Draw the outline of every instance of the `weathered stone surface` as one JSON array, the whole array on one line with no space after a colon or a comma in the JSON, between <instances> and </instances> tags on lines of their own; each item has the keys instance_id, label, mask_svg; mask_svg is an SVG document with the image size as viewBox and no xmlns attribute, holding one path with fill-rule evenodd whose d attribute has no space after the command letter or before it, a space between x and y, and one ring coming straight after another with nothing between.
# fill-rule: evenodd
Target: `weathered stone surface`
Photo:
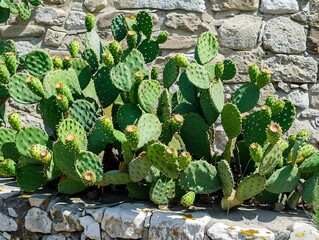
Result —
<instances>
[{"instance_id":1,"label":"weathered stone surface","mask_svg":"<svg viewBox=\"0 0 319 240\"><path fill-rule=\"evenodd\" d=\"M261 0L260 11L264 13L273 14L280 14L291 13L295 13L299 11L299 5L297 1L298 0Z\"/></svg>"},{"instance_id":2,"label":"weathered stone surface","mask_svg":"<svg viewBox=\"0 0 319 240\"><path fill-rule=\"evenodd\" d=\"M221 153L225 150L225 146L227 145L228 138L222 126L223 125L219 125L215 127L214 132L215 136L214 137L214 141L213 148L214 146L214 151L217 151Z\"/></svg>"},{"instance_id":3,"label":"weathered stone surface","mask_svg":"<svg viewBox=\"0 0 319 240\"><path fill-rule=\"evenodd\" d=\"M48 194L45 193L41 194L34 194L30 196L28 200L29 200L30 205L33 207L40 207L48 201L52 195L53 194Z\"/></svg>"},{"instance_id":4,"label":"weathered stone surface","mask_svg":"<svg viewBox=\"0 0 319 240\"><path fill-rule=\"evenodd\" d=\"M86 213L90 215L94 218L94 220L100 223L102 222L103 216L105 209L106 208L101 207L103 208L95 209L86 209Z\"/></svg>"},{"instance_id":5,"label":"weathered stone surface","mask_svg":"<svg viewBox=\"0 0 319 240\"><path fill-rule=\"evenodd\" d=\"M288 84L281 81L279 83L278 81L277 88L279 89L285 92L285 93L289 93L290 89L289 85Z\"/></svg>"},{"instance_id":6,"label":"weathered stone surface","mask_svg":"<svg viewBox=\"0 0 319 240\"><path fill-rule=\"evenodd\" d=\"M310 30L310 34L308 38L308 49L309 51L317 53L319 50L319 30L317 30L313 28Z\"/></svg>"},{"instance_id":7,"label":"weathered stone surface","mask_svg":"<svg viewBox=\"0 0 319 240\"><path fill-rule=\"evenodd\" d=\"M314 83L317 81L317 77L318 67L317 62L314 58L310 57L306 57L293 55L283 55L279 54L264 61L264 67L268 69L272 72L272 78L274 81L278 81L298 83Z\"/></svg>"},{"instance_id":8,"label":"weathered stone surface","mask_svg":"<svg viewBox=\"0 0 319 240\"><path fill-rule=\"evenodd\" d=\"M301 53L305 52L306 48L306 36L305 31L303 26L285 17L277 17L269 20L266 25L264 31L263 40L263 44L264 48L270 50L275 53L285 53L290 54L297 53Z\"/></svg>"},{"instance_id":9,"label":"weathered stone surface","mask_svg":"<svg viewBox=\"0 0 319 240\"><path fill-rule=\"evenodd\" d=\"M106 11L108 12L103 12L99 17L98 22L97 20L97 25L99 29L104 30L110 29L112 20L118 13L117 11Z\"/></svg>"},{"instance_id":10,"label":"weathered stone surface","mask_svg":"<svg viewBox=\"0 0 319 240\"><path fill-rule=\"evenodd\" d=\"M195 46L197 41L195 38L183 36L179 36L173 35L175 36L169 36L168 40L163 44L160 45L160 48L163 49L186 49L191 48Z\"/></svg>"},{"instance_id":11,"label":"weathered stone surface","mask_svg":"<svg viewBox=\"0 0 319 240\"><path fill-rule=\"evenodd\" d=\"M149 239L171 240L175 235L175 239L192 240L203 240L204 238L205 228L210 219L210 218L207 214L199 212L193 212L190 214L174 212L166 212L154 211L151 220L151 225L149 231Z\"/></svg>"},{"instance_id":12,"label":"weathered stone surface","mask_svg":"<svg viewBox=\"0 0 319 240\"><path fill-rule=\"evenodd\" d=\"M80 225L79 218L80 218L82 214L79 208L75 205L68 204L64 203L56 203L51 207L50 212L53 223L53 227L55 231L59 232L66 231L64 232L69 232L82 231L83 229L84 228Z\"/></svg>"},{"instance_id":13,"label":"weathered stone surface","mask_svg":"<svg viewBox=\"0 0 319 240\"><path fill-rule=\"evenodd\" d=\"M50 235L43 236L42 240L66 240L66 237L61 233L58 234Z\"/></svg>"},{"instance_id":14,"label":"weathered stone surface","mask_svg":"<svg viewBox=\"0 0 319 240\"><path fill-rule=\"evenodd\" d=\"M212 3L213 8L211 9L214 11L221 11L234 10L251 11L255 11L257 10L259 5L259 1L257 0L210 0Z\"/></svg>"},{"instance_id":15,"label":"weathered stone surface","mask_svg":"<svg viewBox=\"0 0 319 240\"><path fill-rule=\"evenodd\" d=\"M65 0L42 0L45 2L43 3L54 4L63 4L67 1Z\"/></svg>"},{"instance_id":16,"label":"weathered stone surface","mask_svg":"<svg viewBox=\"0 0 319 240\"><path fill-rule=\"evenodd\" d=\"M96 240L100 240L101 238L101 231L99 223L94 220L91 216L87 216L79 218L80 224L83 226L84 230L84 234L87 238Z\"/></svg>"},{"instance_id":17,"label":"weathered stone surface","mask_svg":"<svg viewBox=\"0 0 319 240\"><path fill-rule=\"evenodd\" d=\"M224 21L224 22L218 30L219 34L219 39L221 46L233 49L240 50L249 50L253 48L257 45L258 36L261 26L262 22L262 18L260 17L249 15L238 15Z\"/></svg>"},{"instance_id":18,"label":"weathered stone surface","mask_svg":"<svg viewBox=\"0 0 319 240\"><path fill-rule=\"evenodd\" d=\"M22 41L15 41L17 48L17 55L20 57L25 54L35 49L35 47L33 43L29 41L25 41L21 40Z\"/></svg>"},{"instance_id":19,"label":"weathered stone surface","mask_svg":"<svg viewBox=\"0 0 319 240\"><path fill-rule=\"evenodd\" d=\"M303 118L314 118L319 117L319 110L312 109L309 109L302 111L300 115Z\"/></svg>"},{"instance_id":20,"label":"weathered stone surface","mask_svg":"<svg viewBox=\"0 0 319 240\"><path fill-rule=\"evenodd\" d=\"M116 207L110 208L106 208L104 214L101 224L101 228L107 232L112 238L121 238L138 239L143 236L144 227L144 223L146 216L147 211L146 210L147 206L143 204L135 203L137 204L125 203Z\"/></svg>"},{"instance_id":21,"label":"weathered stone surface","mask_svg":"<svg viewBox=\"0 0 319 240\"><path fill-rule=\"evenodd\" d=\"M46 33L45 39L44 40L44 44L48 46L59 47L62 43L64 38L67 34L66 32L62 32L51 30L53 29L48 29Z\"/></svg>"},{"instance_id":22,"label":"weathered stone surface","mask_svg":"<svg viewBox=\"0 0 319 240\"><path fill-rule=\"evenodd\" d=\"M290 240L315 240L319 239L319 231L313 226L308 223L307 223L298 222L294 224L292 228L292 232L290 236Z\"/></svg>"},{"instance_id":23,"label":"weathered stone surface","mask_svg":"<svg viewBox=\"0 0 319 240\"><path fill-rule=\"evenodd\" d=\"M50 218L49 217L48 213L38 208L32 207L28 212L25 218L25 226L27 230L32 232L47 233L51 233L52 226L52 222Z\"/></svg>"},{"instance_id":24,"label":"weathered stone surface","mask_svg":"<svg viewBox=\"0 0 319 240\"><path fill-rule=\"evenodd\" d=\"M68 18L65 23L65 28L68 30L85 30L85 18L86 14L84 12L76 11L71 10L69 14Z\"/></svg>"},{"instance_id":25,"label":"weathered stone surface","mask_svg":"<svg viewBox=\"0 0 319 240\"><path fill-rule=\"evenodd\" d=\"M300 130L305 129L309 131L310 131L311 135L310 143L317 144L319 143L318 127L314 127L308 120L301 120L295 119L294 123L288 131L287 135L295 134L300 131Z\"/></svg>"},{"instance_id":26,"label":"weathered stone surface","mask_svg":"<svg viewBox=\"0 0 319 240\"><path fill-rule=\"evenodd\" d=\"M292 15L291 14L291 19L296 20L294 21L298 21L305 24L307 23L308 13L304 11L303 11L296 13Z\"/></svg>"},{"instance_id":27,"label":"weathered stone surface","mask_svg":"<svg viewBox=\"0 0 319 240\"><path fill-rule=\"evenodd\" d=\"M21 194L21 189L15 186L14 183L15 183L13 179L9 178L1 178L0 181L1 186L0 189L0 202L1 204L1 199L3 199L5 200L18 195ZM11 184L2 185L1 182L10 182Z\"/></svg>"},{"instance_id":28,"label":"weathered stone surface","mask_svg":"<svg viewBox=\"0 0 319 240\"><path fill-rule=\"evenodd\" d=\"M104 9L107 5L107 0L86 0L84 1L84 5L90 12L94 12L96 10L98 11Z\"/></svg>"},{"instance_id":29,"label":"weathered stone surface","mask_svg":"<svg viewBox=\"0 0 319 240\"><path fill-rule=\"evenodd\" d=\"M8 208L8 212L9 216L14 217L14 218L18 217L18 215L14 209L12 208Z\"/></svg>"},{"instance_id":30,"label":"weathered stone surface","mask_svg":"<svg viewBox=\"0 0 319 240\"><path fill-rule=\"evenodd\" d=\"M19 25L10 25L12 26L7 25L5 26L0 26L0 34L1 38L6 39L18 38L29 37L39 37L43 35L45 31L46 30L42 27L34 25L29 25L25 26Z\"/></svg>"},{"instance_id":31,"label":"weathered stone surface","mask_svg":"<svg viewBox=\"0 0 319 240\"><path fill-rule=\"evenodd\" d=\"M194 14L190 13L188 14L172 13L168 13L166 17L167 19L165 23L166 26L174 29L183 30L187 31L194 32L198 30L199 25L201 25L201 21L199 17L198 17Z\"/></svg>"},{"instance_id":32,"label":"weathered stone surface","mask_svg":"<svg viewBox=\"0 0 319 240\"><path fill-rule=\"evenodd\" d=\"M315 108L319 108L319 84L316 84L311 87L309 93L310 91L310 102L311 106Z\"/></svg>"},{"instance_id":33,"label":"weathered stone surface","mask_svg":"<svg viewBox=\"0 0 319 240\"><path fill-rule=\"evenodd\" d=\"M298 90L294 91L291 91L287 96L287 98L291 100L297 108L298 107L304 109L309 107L309 94L304 92L302 92Z\"/></svg>"},{"instance_id":34,"label":"weathered stone surface","mask_svg":"<svg viewBox=\"0 0 319 240\"><path fill-rule=\"evenodd\" d=\"M66 13L64 10L56 8L50 7L39 7L41 8L37 8L36 12L35 19L36 22L48 25L55 25L59 26L63 25L64 22L66 17Z\"/></svg>"},{"instance_id":35,"label":"weathered stone surface","mask_svg":"<svg viewBox=\"0 0 319 240\"><path fill-rule=\"evenodd\" d=\"M239 226L230 226L223 223L215 223L214 225L210 227L207 231L207 235L213 239L232 240L236 239L240 239L245 240L252 239L275 240L275 234L269 230L265 228L263 228L256 226L248 226L244 228Z\"/></svg>"},{"instance_id":36,"label":"weathered stone surface","mask_svg":"<svg viewBox=\"0 0 319 240\"><path fill-rule=\"evenodd\" d=\"M178 0L160 0L162 1L154 0L133 0L135 1L127 0L114 0L114 4L116 8L121 9L125 9L146 8L152 8L157 9L168 10L181 9L191 11L202 12L206 11L205 0L186 0L182 1Z\"/></svg>"},{"instance_id":37,"label":"weathered stone surface","mask_svg":"<svg viewBox=\"0 0 319 240\"><path fill-rule=\"evenodd\" d=\"M0 231L5 232L12 232L17 230L18 228L17 224L14 220L14 219L11 218L5 215L5 214L0 211Z\"/></svg>"}]
</instances>

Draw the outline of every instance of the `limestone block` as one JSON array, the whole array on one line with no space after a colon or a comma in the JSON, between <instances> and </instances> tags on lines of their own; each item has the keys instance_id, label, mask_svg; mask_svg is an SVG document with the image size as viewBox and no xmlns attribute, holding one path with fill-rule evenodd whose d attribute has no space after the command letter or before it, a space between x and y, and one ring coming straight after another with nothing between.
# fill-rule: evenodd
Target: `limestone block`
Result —
<instances>
[{"instance_id":1,"label":"limestone block","mask_svg":"<svg viewBox=\"0 0 319 240\"><path fill-rule=\"evenodd\" d=\"M65 23L65 28L68 30L85 30L85 18L86 14L83 12L71 10L69 14L68 18Z\"/></svg>"},{"instance_id":2,"label":"limestone block","mask_svg":"<svg viewBox=\"0 0 319 240\"><path fill-rule=\"evenodd\" d=\"M36 9L35 20L36 22L48 25L54 25L59 26L63 25L64 22L66 17L66 13L64 10L56 8L50 7L41 7Z\"/></svg>"},{"instance_id":3,"label":"limestone block","mask_svg":"<svg viewBox=\"0 0 319 240\"><path fill-rule=\"evenodd\" d=\"M225 11L232 10L251 11L255 11L258 9L259 5L259 1L257 0L210 0L212 4L213 7L212 8L213 11Z\"/></svg>"},{"instance_id":4,"label":"limestone block","mask_svg":"<svg viewBox=\"0 0 319 240\"><path fill-rule=\"evenodd\" d=\"M17 231L18 228L17 224L14 219L11 218L7 216L3 213L0 210L0 231L3 232L10 232Z\"/></svg>"},{"instance_id":5,"label":"limestone block","mask_svg":"<svg viewBox=\"0 0 319 240\"><path fill-rule=\"evenodd\" d=\"M277 81L289 82L296 83L315 83L317 80L317 76L318 68L317 61L312 57L306 57L294 55L284 55L280 54L273 57L267 59L264 63L264 67L268 69L272 72L272 80Z\"/></svg>"},{"instance_id":6,"label":"limestone block","mask_svg":"<svg viewBox=\"0 0 319 240\"><path fill-rule=\"evenodd\" d=\"M30 205L33 207L40 207L48 201L52 195L53 194L48 194L42 193L44 194L34 194L30 196L28 200L29 200Z\"/></svg>"},{"instance_id":7,"label":"limestone block","mask_svg":"<svg viewBox=\"0 0 319 240\"><path fill-rule=\"evenodd\" d=\"M48 213L38 208L32 207L28 212L25 218L25 228L29 231L33 232L46 233L51 233L52 226L52 222L50 218L49 217Z\"/></svg>"},{"instance_id":8,"label":"limestone block","mask_svg":"<svg viewBox=\"0 0 319 240\"><path fill-rule=\"evenodd\" d=\"M249 50L255 48L257 44L258 39L258 35L262 24L262 18L260 17L249 15L238 15L234 17L226 20L225 20L221 26L218 30L219 34L219 41L221 46L237 50Z\"/></svg>"},{"instance_id":9,"label":"limestone block","mask_svg":"<svg viewBox=\"0 0 319 240\"><path fill-rule=\"evenodd\" d=\"M48 29L44 40L44 44L48 46L59 47L62 43L64 38L67 34L66 32L62 32L51 30L53 29Z\"/></svg>"},{"instance_id":10,"label":"limestone block","mask_svg":"<svg viewBox=\"0 0 319 240\"><path fill-rule=\"evenodd\" d=\"M166 20L165 25L170 28L181 30L190 31L188 32L193 32L197 31L202 22L201 21L199 17L192 13L185 14L175 13L170 13L166 15Z\"/></svg>"},{"instance_id":11,"label":"limestone block","mask_svg":"<svg viewBox=\"0 0 319 240\"><path fill-rule=\"evenodd\" d=\"M317 30L313 28L310 30L310 34L308 40L308 50L312 52L318 53L319 49L319 29Z\"/></svg>"},{"instance_id":12,"label":"limestone block","mask_svg":"<svg viewBox=\"0 0 319 240\"><path fill-rule=\"evenodd\" d=\"M165 43L160 45L160 48L163 49L185 49L192 48L196 45L197 41L195 38L185 36L181 36L171 35Z\"/></svg>"},{"instance_id":13,"label":"limestone block","mask_svg":"<svg viewBox=\"0 0 319 240\"><path fill-rule=\"evenodd\" d=\"M66 238L62 233L58 233L60 234L48 235L43 236L42 240L66 240Z\"/></svg>"},{"instance_id":14,"label":"limestone block","mask_svg":"<svg viewBox=\"0 0 319 240\"><path fill-rule=\"evenodd\" d=\"M149 230L149 239L153 239L170 240L174 239L193 240L204 240L205 228L210 219L210 218L206 213L198 212L192 212L191 214L174 212L166 212L154 211L151 220L151 224Z\"/></svg>"},{"instance_id":15,"label":"limestone block","mask_svg":"<svg viewBox=\"0 0 319 240\"><path fill-rule=\"evenodd\" d=\"M304 109L309 107L309 95L308 93L297 90L293 91L291 91L287 96L287 98L293 102L295 106L300 108Z\"/></svg>"},{"instance_id":16,"label":"limestone block","mask_svg":"<svg viewBox=\"0 0 319 240\"><path fill-rule=\"evenodd\" d=\"M286 17L279 16L281 17L276 17L269 20L266 25L264 31L263 40L263 44L264 48L271 51L275 53L285 53L287 54L302 53L306 51L306 36L305 31L303 26L297 23Z\"/></svg>"},{"instance_id":17,"label":"limestone block","mask_svg":"<svg viewBox=\"0 0 319 240\"><path fill-rule=\"evenodd\" d=\"M298 0L261 0L260 11L264 13L271 14L278 14L295 13L299 11L299 5L297 1Z\"/></svg>"},{"instance_id":18,"label":"limestone block","mask_svg":"<svg viewBox=\"0 0 319 240\"><path fill-rule=\"evenodd\" d=\"M152 8L156 9L169 10L180 9L190 11L202 12L206 11L205 0L182 0L184 1L178 0L160 0L162 1L154 0L114 0L114 4L116 8L121 9L129 9L148 8Z\"/></svg>"},{"instance_id":19,"label":"limestone block","mask_svg":"<svg viewBox=\"0 0 319 240\"><path fill-rule=\"evenodd\" d=\"M107 5L107 0L86 0L84 1L84 5L90 12L94 12L96 10L98 11L104 9Z\"/></svg>"},{"instance_id":20,"label":"limestone block","mask_svg":"<svg viewBox=\"0 0 319 240\"><path fill-rule=\"evenodd\" d=\"M79 220L81 225L83 226L84 230L84 234L87 238L96 240L100 240L101 238L101 231L99 223L95 221L93 217L89 216L84 216L86 217L81 217Z\"/></svg>"},{"instance_id":21,"label":"limestone block","mask_svg":"<svg viewBox=\"0 0 319 240\"><path fill-rule=\"evenodd\" d=\"M19 25L6 25L4 26L0 26L0 37L4 39L22 38L29 37L39 37L43 35L45 31L46 30L42 27L34 25L29 25L25 26Z\"/></svg>"}]
</instances>

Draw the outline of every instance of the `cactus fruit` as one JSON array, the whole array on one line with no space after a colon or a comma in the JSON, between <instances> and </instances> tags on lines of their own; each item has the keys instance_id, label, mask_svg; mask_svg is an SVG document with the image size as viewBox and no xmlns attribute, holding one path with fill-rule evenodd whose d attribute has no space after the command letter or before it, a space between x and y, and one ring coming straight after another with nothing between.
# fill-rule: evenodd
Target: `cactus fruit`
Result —
<instances>
[{"instance_id":1,"label":"cactus fruit","mask_svg":"<svg viewBox=\"0 0 319 240\"><path fill-rule=\"evenodd\" d=\"M79 47L79 42L76 40L72 40L69 45L68 48L70 54L72 58L76 58L79 52L80 46Z\"/></svg>"},{"instance_id":2,"label":"cactus fruit","mask_svg":"<svg viewBox=\"0 0 319 240\"><path fill-rule=\"evenodd\" d=\"M69 108L69 103L68 99L65 95L59 94L56 98L56 104L61 111L64 112Z\"/></svg>"},{"instance_id":3,"label":"cactus fruit","mask_svg":"<svg viewBox=\"0 0 319 240\"><path fill-rule=\"evenodd\" d=\"M216 78L220 79L222 77L224 70L224 66L223 62L220 61L216 63L215 68L215 74Z\"/></svg>"},{"instance_id":4,"label":"cactus fruit","mask_svg":"<svg viewBox=\"0 0 319 240\"><path fill-rule=\"evenodd\" d=\"M37 78L33 77L28 77L26 80L26 82L31 91L38 96L42 98L45 98L46 96L46 94L41 81Z\"/></svg>"},{"instance_id":5,"label":"cactus fruit","mask_svg":"<svg viewBox=\"0 0 319 240\"><path fill-rule=\"evenodd\" d=\"M136 126L134 125L128 125L125 129L125 135L132 150L137 150L137 148L139 141L139 133Z\"/></svg>"},{"instance_id":6,"label":"cactus fruit","mask_svg":"<svg viewBox=\"0 0 319 240\"><path fill-rule=\"evenodd\" d=\"M261 161L263 156L263 150L261 146L257 143L253 143L249 145L249 149L251 157L253 160L253 161L257 163Z\"/></svg>"},{"instance_id":7,"label":"cactus fruit","mask_svg":"<svg viewBox=\"0 0 319 240\"><path fill-rule=\"evenodd\" d=\"M53 56L52 58L53 68L56 69L62 69L63 67L63 60L58 56Z\"/></svg>"},{"instance_id":8,"label":"cactus fruit","mask_svg":"<svg viewBox=\"0 0 319 240\"><path fill-rule=\"evenodd\" d=\"M110 42L109 43L109 50L111 53L114 59L114 62L117 63L120 61L120 58L122 54L122 50L121 46L119 42L115 40L114 40Z\"/></svg>"},{"instance_id":9,"label":"cactus fruit","mask_svg":"<svg viewBox=\"0 0 319 240\"><path fill-rule=\"evenodd\" d=\"M266 86L271 80L271 73L270 71L266 69L262 69L259 74L257 78L256 85L256 86L260 89Z\"/></svg>"},{"instance_id":10,"label":"cactus fruit","mask_svg":"<svg viewBox=\"0 0 319 240\"><path fill-rule=\"evenodd\" d=\"M0 161L0 176L8 177L12 177L16 175L16 164L13 160L9 159L5 159L4 161Z\"/></svg>"},{"instance_id":11,"label":"cactus fruit","mask_svg":"<svg viewBox=\"0 0 319 240\"><path fill-rule=\"evenodd\" d=\"M169 36L169 33L166 31L161 31L158 36L156 40L158 43L158 44L162 44L166 42Z\"/></svg>"},{"instance_id":12,"label":"cactus fruit","mask_svg":"<svg viewBox=\"0 0 319 240\"><path fill-rule=\"evenodd\" d=\"M15 131L20 131L22 126L21 125L21 117L19 113L12 113L8 115L8 121L12 129L17 130Z\"/></svg>"},{"instance_id":13,"label":"cactus fruit","mask_svg":"<svg viewBox=\"0 0 319 240\"><path fill-rule=\"evenodd\" d=\"M186 58L185 55L181 54L176 54L173 58L174 61L177 66L181 68L186 68L188 67L190 63L189 62Z\"/></svg>"},{"instance_id":14,"label":"cactus fruit","mask_svg":"<svg viewBox=\"0 0 319 240\"><path fill-rule=\"evenodd\" d=\"M192 191L189 192L182 196L181 201L180 201L183 206L185 207L189 207L193 205L195 200L196 194Z\"/></svg>"},{"instance_id":15,"label":"cactus fruit","mask_svg":"<svg viewBox=\"0 0 319 240\"><path fill-rule=\"evenodd\" d=\"M302 173L319 173L319 152L316 152L306 159L303 162L299 167L299 171Z\"/></svg>"},{"instance_id":16,"label":"cactus fruit","mask_svg":"<svg viewBox=\"0 0 319 240\"><path fill-rule=\"evenodd\" d=\"M272 122L268 127L266 131L267 139L270 144L275 144L280 140L282 133L282 132L281 128L279 124L275 123Z\"/></svg>"},{"instance_id":17,"label":"cactus fruit","mask_svg":"<svg viewBox=\"0 0 319 240\"><path fill-rule=\"evenodd\" d=\"M95 23L95 19L94 15L89 13L89 14L86 15L85 20L85 26L87 31L90 32L91 32L94 27Z\"/></svg>"},{"instance_id":18,"label":"cactus fruit","mask_svg":"<svg viewBox=\"0 0 319 240\"><path fill-rule=\"evenodd\" d=\"M35 159L44 163L48 163L52 158L52 154L51 152L47 147L40 144L35 144L33 145L32 145L29 151L30 151L31 156Z\"/></svg>"},{"instance_id":19,"label":"cactus fruit","mask_svg":"<svg viewBox=\"0 0 319 240\"><path fill-rule=\"evenodd\" d=\"M105 51L102 55L102 60L104 64L107 68L109 68L113 67L115 63L114 64L114 59L112 55L109 51Z\"/></svg>"},{"instance_id":20,"label":"cactus fruit","mask_svg":"<svg viewBox=\"0 0 319 240\"><path fill-rule=\"evenodd\" d=\"M180 130L180 129L182 126L184 121L184 117L182 115L178 114L175 115L171 118L170 123L171 131L173 134Z\"/></svg>"},{"instance_id":21,"label":"cactus fruit","mask_svg":"<svg viewBox=\"0 0 319 240\"><path fill-rule=\"evenodd\" d=\"M137 33L134 31L131 30L127 32L127 39L126 37L128 47L132 49L136 47L138 38Z\"/></svg>"},{"instance_id":22,"label":"cactus fruit","mask_svg":"<svg viewBox=\"0 0 319 240\"><path fill-rule=\"evenodd\" d=\"M296 136L296 139L301 139L303 141L309 141L310 139L311 134L310 133L308 130L304 129L303 129L299 131Z\"/></svg>"},{"instance_id":23,"label":"cactus fruit","mask_svg":"<svg viewBox=\"0 0 319 240\"><path fill-rule=\"evenodd\" d=\"M255 84L257 83L257 79L260 73L260 71L259 67L255 64L250 64L252 65L249 65L248 73L249 75L250 81Z\"/></svg>"},{"instance_id":24,"label":"cactus fruit","mask_svg":"<svg viewBox=\"0 0 319 240\"><path fill-rule=\"evenodd\" d=\"M189 152L185 151L181 152L178 158L178 161L180 170L185 170L191 162L192 161L192 157Z\"/></svg>"},{"instance_id":25,"label":"cactus fruit","mask_svg":"<svg viewBox=\"0 0 319 240\"><path fill-rule=\"evenodd\" d=\"M0 83L3 84L8 84L10 79L10 74L6 66L4 65L0 65Z\"/></svg>"},{"instance_id":26,"label":"cactus fruit","mask_svg":"<svg viewBox=\"0 0 319 240\"><path fill-rule=\"evenodd\" d=\"M63 60L63 69L67 70L68 69L72 67L72 58L69 56L65 56Z\"/></svg>"},{"instance_id":27,"label":"cactus fruit","mask_svg":"<svg viewBox=\"0 0 319 240\"><path fill-rule=\"evenodd\" d=\"M66 97L69 102L71 103L75 100L74 99L72 95L72 93L69 87L65 84L61 82L60 82L56 84L55 87L56 92L58 95L62 95Z\"/></svg>"}]
</instances>

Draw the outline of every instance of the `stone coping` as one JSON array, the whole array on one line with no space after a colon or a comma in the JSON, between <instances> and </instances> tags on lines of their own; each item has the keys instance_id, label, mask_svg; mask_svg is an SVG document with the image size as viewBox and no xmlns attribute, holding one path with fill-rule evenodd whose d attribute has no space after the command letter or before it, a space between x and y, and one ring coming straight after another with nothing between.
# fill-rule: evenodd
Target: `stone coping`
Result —
<instances>
[{"instance_id":1,"label":"stone coping","mask_svg":"<svg viewBox=\"0 0 319 240\"><path fill-rule=\"evenodd\" d=\"M162 239L173 240L177 239L186 240L202 240L217 239L222 240L251 239L270 240L274 239L309 240L319 240L319 232L305 213L301 211L283 212L277 212L249 207L241 207L228 213L223 211L218 205L203 206L185 210L178 206L172 210L160 210L154 205L149 202L132 202L121 196L108 196L108 202L102 200L93 204L81 197L74 197L70 198L48 191L43 191L29 195L23 194L12 179L0 179L0 240L9 239L44 239L48 240L69 239L145 239L153 240Z\"/></svg>"}]
</instances>

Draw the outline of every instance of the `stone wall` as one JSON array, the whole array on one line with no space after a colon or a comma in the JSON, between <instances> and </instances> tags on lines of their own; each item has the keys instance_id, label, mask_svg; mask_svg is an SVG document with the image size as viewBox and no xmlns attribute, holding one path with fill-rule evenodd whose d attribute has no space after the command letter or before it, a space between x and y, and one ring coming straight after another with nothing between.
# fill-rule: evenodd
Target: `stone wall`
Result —
<instances>
[{"instance_id":1,"label":"stone wall","mask_svg":"<svg viewBox=\"0 0 319 240\"><path fill-rule=\"evenodd\" d=\"M97 30L104 42L111 39L110 24L113 17L118 12L129 14L135 13L141 8L147 8L152 14L156 32L167 30L172 33L168 41L161 46L161 57L158 61L159 65L171 52L183 52L192 57L196 39L203 31L210 31L218 35L221 47L220 54L216 59L230 58L237 63L239 75L225 87L227 97L243 82L248 81L247 74L248 65L253 62L272 70L274 83L267 86L262 99L269 93L276 93L292 100L296 105L298 114L296 123L290 131L294 132L301 128L307 128L313 133L312 143L319 144L319 136L316 132L319 126L319 88L318 79L319 15L319 0L313 0L242 0L87 0L83 1L79 0L43 0L44 5L35 9L29 22L23 22L15 17L11 17L6 25L0 25L0 36L5 39L12 38L16 40L20 55L35 48L47 49L53 54L66 54L66 46L74 38L83 38L85 30L84 23L84 18L87 12L93 12L97 17ZM218 142L225 143L225 139L220 126L216 130ZM24 121L27 123L36 121L36 113L25 115ZM19 108L19 105L13 103L15 108Z\"/></svg>"},{"instance_id":2,"label":"stone wall","mask_svg":"<svg viewBox=\"0 0 319 240\"><path fill-rule=\"evenodd\" d=\"M110 193L105 194L107 199L92 200L84 196L66 198L61 194L56 194L52 192L43 192L30 195L22 194L20 190L11 179L0 179L0 240L21 239L66 240L83 240L87 239L102 240L128 239L157 240L211 240L215 239L226 240L245 240L252 239L275 240L318 240L319 232L302 211L295 211L291 214L251 208L240 207L240 211L230 211L229 214L221 210L220 206L208 205L187 210L177 207L169 211L158 210L156 206L143 202L130 203L126 198L122 199L115 197Z\"/></svg>"}]
</instances>

